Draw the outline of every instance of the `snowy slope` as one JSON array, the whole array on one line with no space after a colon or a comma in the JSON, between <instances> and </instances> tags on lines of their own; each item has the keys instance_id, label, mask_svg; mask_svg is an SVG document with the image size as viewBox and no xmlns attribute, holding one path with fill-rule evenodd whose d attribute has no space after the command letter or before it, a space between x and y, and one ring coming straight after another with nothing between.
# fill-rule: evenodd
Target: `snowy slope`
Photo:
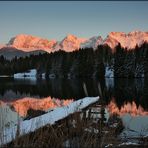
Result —
<instances>
[{"instance_id":1,"label":"snowy slope","mask_svg":"<svg viewBox=\"0 0 148 148\"><path fill-rule=\"evenodd\" d=\"M51 111L48 113L38 117L33 118L29 120L22 121L20 124L20 135L23 135L30 132L35 131L35 130L48 124L53 124L57 121L66 117L71 114L75 112L77 112L91 104L94 103L99 100L99 97L88 97L75 101L64 107L55 108L53 111ZM10 128L5 130L2 134L4 138L5 139L0 139L0 145L5 144L15 139L17 130L17 126L14 126Z\"/></svg>"}]
</instances>

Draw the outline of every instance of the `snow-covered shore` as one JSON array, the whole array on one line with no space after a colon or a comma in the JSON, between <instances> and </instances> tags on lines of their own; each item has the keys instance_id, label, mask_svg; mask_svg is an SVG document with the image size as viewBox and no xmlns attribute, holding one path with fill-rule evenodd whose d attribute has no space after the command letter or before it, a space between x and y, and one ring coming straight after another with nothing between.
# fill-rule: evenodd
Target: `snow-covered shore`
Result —
<instances>
[{"instance_id":1,"label":"snow-covered shore","mask_svg":"<svg viewBox=\"0 0 148 148\"><path fill-rule=\"evenodd\" d=\"M52 125L57 121L62 119L73 113L80 111L84 108L85 108L90 105L98 101L99 99L99 97L87 97L73 102L66 106L53 109L54 110L50 111L46 114L42 115L38 117L33 118L29 120L27 120L20 122L19 126L20 136L34 131L48 124ZM14 139L15 139L17 131L17 126L15 126L5 129L1 135L2 138L0 140L0 145L2 145L10 142Z\"/></svg>"},{"instance_id":2,"label":"snow-covered shore","mask_svg":"<svg viewBox=\"0 0 148 148\"><path fill-rule=\"evenodd\" d=\"M17 73L12 76L16 79L36 79L37 75L37 70L35 69L31 69L26 72L18 73ZM108 66L107 66L105 70L105 77L108 78L113 78L114 77L114 73L112 69ZM41 77L45 79L45 73L43 73L42 72ZM50 78L54 78L55 77L54 73L53 76L51 73L49 76Z\"/></svg>"},{"instance_id":3,"label":"snow-covered shore","mask_svg":"<svg viewBox=\"0 0 148 148\"><path fill-rule=\"evenodd\" d=\"M28 79L28 78L31 79L36 79L37 72L36 69L32 69L27 72L19 73L14 74L14 78L19 79L25 78Z\"/></svg>"}]
</instances>

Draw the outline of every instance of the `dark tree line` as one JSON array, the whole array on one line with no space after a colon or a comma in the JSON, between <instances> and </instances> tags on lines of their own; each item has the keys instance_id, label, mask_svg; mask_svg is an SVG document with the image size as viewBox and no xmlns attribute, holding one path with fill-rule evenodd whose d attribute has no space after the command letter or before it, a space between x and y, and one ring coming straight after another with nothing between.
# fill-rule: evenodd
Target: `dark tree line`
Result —
<instances>
[{"instance_id":1,"label":"dark tree line","mask_svg":"<svg viewBox=\"0 0 148 148\"><path fill-rule=\"evenodd\" d=\"M124 77L131 78L140 77L144 77L148 75L148 44L146 43L145 43L140 46L141 47L136 46L135 49L126 49L122 48L120 44L116 47L116 50L114 54L114 71L115 77Z\"/></svg>"},{"instance_id":2,"label":"dark tree line","mask_svg":"<svg viewBox=\"0 0 148 148\"><path fill-rule=\"evenodd\" d=\"M0 75L12 75L15 73L27 71L27 70L36 68L39 74L41 73L45 73L47 78L51 75L55 75L57 77L95 77L98 73L100 77L104 77L105 69L102 56L99 54L101 53L90 48L87 49L81 49L81 50L68 53L60 50L60 51L54 53L48 54L48 53L36 55L31 55L30 57L20 58L15 57L14 59L10 61L6 59L2 56L0 58L0 66L1 72L0 70ZM97 58L100 57L102 58Z\"/></svg>"},{"instance_id":3,"label":"dark tree line","mask_svg":"<svg viewBox=\"0 0 148 148\"><path fill-rule=\"evenodd\" d=\"M30 69L37 69L38 75L42 74L40 73L45 73L47 79L51 76L58 77L66 77L64 78L72 77L70 78L77 77L81 77L88 78L92 77L96 78L104 78L105 74L105 69L106 67L110 67L114 73L115 77L127 77L129 78L134 77L138 77L147 76L148 70L148 44L144 42L140 47L136 46L135 49L126 49L122 48L120 44L116 47L114 52L106 45L101 45L95 50L91 48L76 50L78 51L69 52L65 52L61 50L50 54L46 53L37 55L31 55L28 57L21 57L19 58L15 57L14 59L10 60L5 59L4 56L0 56L0 75L12 75L15 73L22 72L26 71Z\"/></svg>"}]
</instances>

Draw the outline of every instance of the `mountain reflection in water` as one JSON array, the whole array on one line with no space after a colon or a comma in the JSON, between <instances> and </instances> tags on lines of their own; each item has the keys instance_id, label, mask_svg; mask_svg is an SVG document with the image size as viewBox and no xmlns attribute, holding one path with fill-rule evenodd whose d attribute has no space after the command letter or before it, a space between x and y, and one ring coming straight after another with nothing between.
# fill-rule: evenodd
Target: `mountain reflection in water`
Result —
<instances>
[{"instance_id":1,"label":"mountain reflection in water","mask_svg":"<svg viewBox=\"0 0 148 148\"><path fill-rule=\"evenodd\" d=\"M20 116L25 117L27 114L28 110L32 109L33 110L37 110L46 111L50 109L54 109L53 108L65 106L74 101L72 100L74 99L71 99L61 100L49 97L40 99L35 98L31 98L25 97L27 98L22 98L18 100L13 101L6 103L8 102L5 102L6 104L11 106Z\"/></svg>"},{"instance_id":2,"label":"mountain reflection in water","mask_svg":"<svg viewBox=\"0 0 148 148\"><path fill-rule=\"evenodd\" d=\"M122 119L124 123L125 127L130 126L131 129L141 131L141 127L148 127L148 101L147 103L148 95L148 81L143 79L118 79L108 78L103 80L93 79L80 79L68 80L62 79L42 80L33 81L33 83L28 80L15 80L11 78L4 79L3 77L0 84L0 100L8 105L11 110L13 111L16 110L19 114L19 115L25 117L29 109L36 110L47 111L48 109L57 107L68 104L75 100L82 98L86 96L83 88L84 82L87 89L88 96L99 96L98 85L100 82L101 89L103 96L102 96L107 109L109 115L115 114L119 115ZM127 127L128 135L129 131ZM14 108L13 110L10 107Z\"/></svg>"},{"instance_id":3,"label":"mountain reflection in water","mask_svg":"<svg viewBox=\"0 0 148 148\"><path fill-rule=\"evenodd\" d=\"M121 108L118 107L114 99L108 104L108 105L107 107L108 111L111 115L116 114L122 116L126 114L129 114L134 117L135 116L143 116L148 115L148 111L145 111L143 107L140 105L138 107L134 101L125 103L121 106Z\"/></svg>"}]
</instances>

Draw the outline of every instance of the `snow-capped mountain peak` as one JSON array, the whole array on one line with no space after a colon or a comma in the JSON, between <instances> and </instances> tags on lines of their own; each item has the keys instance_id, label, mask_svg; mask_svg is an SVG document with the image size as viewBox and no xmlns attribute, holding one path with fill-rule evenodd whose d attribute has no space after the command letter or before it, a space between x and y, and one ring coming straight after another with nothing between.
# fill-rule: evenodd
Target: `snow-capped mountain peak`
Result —
<instances>
[{"instance_id":1,"label":"snow-capped mountain peak","mask_svg":"<svg viewBox=\"0 0 148 148\"><path fill-rule=\"evenodd\" d=\"M103 44L107 44L109 46L113 49L119 44L117 43L120 43L122 47L129 49L135 48L136 45L140 46L143 42L146 42L144 41L148 42L148 32L137 31L133 31L128 33L127 34L123 32L113 32L109 33L109 34L106 39L105 39Z\"/></svg>"},{"instance_id":2,"label":"snow-capped mountain peak","mask_svg":"<svg viewBox=\"0 0 148 148\"><path fill-rule=\"evenodd\" d=\"M99 46L97 45L107 45L112 48L113 52L114 51L115 47L120 43L122 47L129 49L133 49L137 45L139 46L145 42L148 42L148 32L137 31L133 31L128 33L120 32L110 32L107 37L103 40L101 36L95 36L88 39L84 38L80 38L74 35L70 34L67 35L62 41L50 40L34 36L30 35L22 34L17 35L10 40L7 45L3 46L0 46L0 49L4 49L3 48L7 49L12 48L20 50L24 52L30 52L40 50L48 52L54 52L60 50L60 49L65 51L67 52L71 52L77 50L78 50L81 48L91 48L95 49Z\"/></svg>"},{"instance_id":3,"label":"snow-capped mountain peak","mask_svg":"<svg viewBox=\"0 0 148 148\"><path fill-rule=\"evenodd\" d=\"M66 51L66 52L70 52L76 50L78 50L80 47L81 43L85 42L87 39L81 38L76 37L75 35L69 34L60 42L59 41L59 45L58 43L55 48L56 48L56 50L60 49Z\"/></svg>"},{"instance_id":4,"label":"snow-capped mountain peak","mask_svg":"<svg viewBox=\"0 0 148 148\"><path fill-rule=\"evenodd\" d=\"M81 44L81 48L84 48L82 49L87 48L91 48L95 49L99 46L97 45L101 45L103 42L103 40L101 36L95 36L86 41L82 43Z\"/></svg>"},{"instance_id":5,"label":"snow-capped mountain peak","mask_svg":"<svg viewBox=\"0 0 148 148\"><path fill-rule=\"evenodd\" d=\"M54 40L50 40L49 42L49 40L38 37L37 37L30 35L22 34L20 34L12 38L11 39L8 43L7 45L13 47L20 49L24 51L29 51L40 50L40 49L44 50L48 52L51 52L49 51L53 49L52 48L56 43L58 41Z\"/></svg>"},{"instance_id":6,"label":"snow-capped mountain peak","mask_svg":"<svg viewBox=\"0 0 148 148\"><path fill-rule=\"evenodd\" d=\"M64 40L68 40L73 41L77 40L77 37L75 35L69 34L64 38Z\"/></svg>"}]
</instances>

